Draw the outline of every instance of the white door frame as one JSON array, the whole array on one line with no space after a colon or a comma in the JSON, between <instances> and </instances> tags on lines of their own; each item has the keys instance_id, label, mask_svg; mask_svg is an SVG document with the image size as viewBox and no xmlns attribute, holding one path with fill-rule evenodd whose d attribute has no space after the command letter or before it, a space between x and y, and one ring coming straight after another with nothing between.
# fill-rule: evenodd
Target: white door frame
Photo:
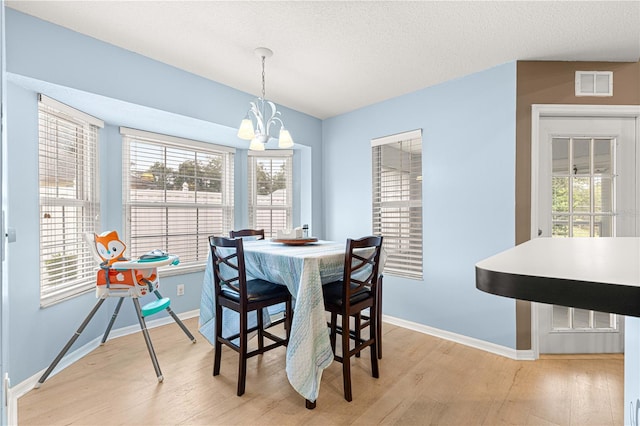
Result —
<instances>
[{"instance_id":1,"label":"white door frame","mask_svg":"<svg viewBox=\"0 0 640 426\"><path fill-rule=\"evenodd\" d=\"M530 239L538 238L538 220L539 181L539 129L541 117L552 117L556 116L571 117L602 117L625 118L636 118L636 143L640 142L640 105L582 105L560 104L532 104L531 133L531 218ZM532 302L531 317L531 348L534 360L539 358L538 315L538 303ZM640 164L636 161L636 188L640 188ZM636 200L636 211L640 212L640 195ZM640 213L637 222L636 229L640 229Z\"/></svg>"}]
</instances>

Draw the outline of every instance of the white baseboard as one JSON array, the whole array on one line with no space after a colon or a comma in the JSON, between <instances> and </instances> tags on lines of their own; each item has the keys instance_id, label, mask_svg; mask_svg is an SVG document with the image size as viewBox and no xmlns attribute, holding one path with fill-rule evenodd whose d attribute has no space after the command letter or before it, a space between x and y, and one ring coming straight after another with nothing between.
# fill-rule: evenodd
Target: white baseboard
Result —
<instances>
[{"instance_id":1,"label":"white baseboard","mask_svg":"<svg viewBox=\"0 0 640 426\"><path fill-rule=\"evenodd\" d=\"M420 324L386 315L382 316L383 321L388 323L415 331L461 344L515 360L536 360L531 350L526 351L510 348L481 340Z\"/></svg>"},{"instance_id":2,"label":"white baseboard","mask_svg":"<svg viewBox=\"0 0 640 426\"><path fill-rule=\"evenodd\" d=\"M18 411L17 400L35 387L39 379L47 369L45 368L22 382L12 387L7 390L7 400L8 404L7 419L10 426L18 426ZM99 336L75 350L66 354L48 377L52 377L77 361L101 345L102 336ZM109 340L135 333L140 331L140 325L137 324L112 330L109 336ZM150 329L169 324L173 322L173 317L167 316L149 321L145 321L147 328ZM184 320L199 316L199 309L177 314L178 318Z\"/></svg>"}]
</instances>

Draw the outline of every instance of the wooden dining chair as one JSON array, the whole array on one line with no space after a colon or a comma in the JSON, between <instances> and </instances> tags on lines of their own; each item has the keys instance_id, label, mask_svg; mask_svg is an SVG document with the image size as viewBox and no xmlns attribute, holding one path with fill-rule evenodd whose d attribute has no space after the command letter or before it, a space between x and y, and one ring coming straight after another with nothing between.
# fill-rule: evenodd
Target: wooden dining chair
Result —
<instances>
[{"instance_id":1,"label":"wooden dining chair","mask_svg":"<svg viewBox=\"0 0 640 426\"><path fill-rule=\"evenodd\" d=\"M254 237L258 240L264 240L265 236L264 229L258 229L260 230L252 229L244 229L236 231L230 230L230 238L247 237Z\"/></svg>"},{"instance_id":2,"label":"wooden dining chair","mask_svg":"<svg viewBox=\"0 0 640 426\"><path fill-rule=\"evenodd\" d=\"M379 274L376 288L377 296L377 305L376 310L377 318L377 329L375 330L377 341L377 355L378 359L382 359L382 295L383 275ZM360 340L362 331L364 329L371 326L371 313L367 314L362 314L360 312L354 315L354 330L350 331L355 335L354 338ZM369 333L374 332L372 328L370 328ZM360 355L359 351L356 356L357 357L361 356Z\"/></svg>"},{"instance_id":3,"label":"wooden dining chair","mask_svg":"<svg viewBox=\"0 0 640 426\"><path fill-rule=\"evenodd\" d=\"M246 280L246 274L243 238L232 239L221 237L210 236L209 240L212 257L214 284L215 324L215 349L213 375L218 376L220 371L222 343L239 353L239 367L237 391L238 396L244 395L245 389L247 359L280 346L288 345L291 326L292 312L292 298L286 286L276 284L260 279ZM283 319L271 323L267 328L285 322L286 337L282 338L265 330L263 318L263 308L280 303L285 303L285 315ZM240 321L239 333L226 337L222 335L222 324L223 306L239 313ZM248 351L249 334L257 331L258 348L252 351ZM257 316L257 326L248 328L248 313L255 311ZM264 337L270 339L274 343L264 346ZM239 339L239 344L233 343L235 339Z\"/></svg>"},{"instance_id":4,"label":"wooden dining chair","mask_svg":"<svg viewBox=\"0 0 640 426\"><path fill-rule=\"evenodd\" d=\"M330 339L335 359L343 364L343 376L344 396L347 401L352 401L350 359L368 346L370 347L372 375L375 379L379 377L377 352L378 336L378 302L379 292L377 291L379 262L383 237L379 236L371 236L358 239L347 239L346 247L343 280L323 285L323 292L325 308L331 314L330 331ZM349 330L349 318L369 308L369 318L370 336L365 340L358 337L358 333L353 334L348 332L341 332L342 353L339 357L336 352L336 337L338 333L337 316L341 316L341 330ZM350 344L353 339L354 347Z\"/></svg>"}]
</instances>

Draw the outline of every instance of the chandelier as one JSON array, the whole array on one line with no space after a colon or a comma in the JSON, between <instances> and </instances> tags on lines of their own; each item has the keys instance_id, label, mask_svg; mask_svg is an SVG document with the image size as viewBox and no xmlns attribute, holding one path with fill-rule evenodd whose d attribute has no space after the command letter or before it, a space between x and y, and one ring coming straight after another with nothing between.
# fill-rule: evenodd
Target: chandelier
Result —
<instances>
[{"instance_id":1,"label":"chandelier","mask_svg":"<svg viewBox=\"0 0 640 426\"><path fill-rule=\"evenodd\" d=\"M281 116L274 103L265 99L265 59L272 56L273 52L269 48L260 47L255 49L256 55L262 58L262 97L257 98L255 102L250 102L250 107L238 130L238 137L245 140L251 140L249 150L254 150L261 151L265 150L265 145L271 136L270 131L271 126L275 124L280 124L279 141L278 148L291 148L294 144L293 140L289 132L284 126Z\"/></svg>"}]
</instances>

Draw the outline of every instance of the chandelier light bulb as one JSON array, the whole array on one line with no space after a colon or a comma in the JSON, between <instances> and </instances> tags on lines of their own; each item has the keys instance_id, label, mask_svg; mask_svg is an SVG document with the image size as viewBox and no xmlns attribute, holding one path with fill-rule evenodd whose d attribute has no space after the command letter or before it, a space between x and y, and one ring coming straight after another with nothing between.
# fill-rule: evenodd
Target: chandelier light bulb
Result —
<instances>
[{"instance_id":1,"label":"chandelier light bulb","mask_svg":"<svg viewBox=\"0 0 640 426\"><path fill-rule=\"evenodd\" d=\"M294 143L289 131L283 126L280 131L279 140L279 148L289 148L293 147Z\"/></svg>"},{"instance_id":2,"label":"chandelier light bulb","mask_svg":"<svg viewBox=\"0 0 640 426\"><path fill-rule=\"evenodd\" d=\"M263 151L265 150L265 146L264 143L259 141L258 138L254 138L251 142L249 148L250 150L257 151Z\"/></svg>"},{"instance_id":3,"label":"chandelier light bulb","mask_svg":"<svg viewBox=\"0 0 640 426\"><path fill-rule=\"evenodd\" d=\"M255 136L252 122L248 115L242 120L242 121L239 129L237 135L240 138L246 140L252 140Z\"/></svg>"}]
</instances>

